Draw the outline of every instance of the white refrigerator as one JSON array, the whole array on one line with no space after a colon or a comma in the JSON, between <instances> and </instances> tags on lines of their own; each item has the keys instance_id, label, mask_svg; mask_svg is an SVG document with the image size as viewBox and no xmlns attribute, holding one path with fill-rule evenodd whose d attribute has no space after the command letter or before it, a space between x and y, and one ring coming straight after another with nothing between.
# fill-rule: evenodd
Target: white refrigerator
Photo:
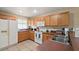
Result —
<instances>
[{"instance_id":1,"label":"white refrigerator","mask_svg":"<svg viewBox=\"0 0 79 59\"><path fill-rule=\"evenodd\" d=\"M13 20L4 20L0 19L0 49L11 45L14 44L16 44L18 42L17 37L17 32L18 34L17 29L18 29L17 26L17 22Z\"/></svg>"}]
</instances>

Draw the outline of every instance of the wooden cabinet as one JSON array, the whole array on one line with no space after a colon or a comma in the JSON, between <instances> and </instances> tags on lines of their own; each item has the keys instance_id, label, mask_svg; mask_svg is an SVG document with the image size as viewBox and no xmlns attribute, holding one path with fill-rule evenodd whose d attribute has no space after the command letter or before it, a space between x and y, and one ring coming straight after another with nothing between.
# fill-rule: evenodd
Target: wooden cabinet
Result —
<instances>
[{"instance_id":1,"label":"wooden cabinet","mask_svg":"<svg viewBox=\"0 0 79 59\"><path fill-rule=\"evenodd\" d=\"M50 16L44 16L45 26L50 26Z\"/></svg>"},{"instance_id":2,"label":"wooden cabinet","mask_svg":"<svg viewBox=\"0 0 79 59\"><path fill-rule=\"evenodd\" d=\"M33 31L29 31L29 39L33 41L34 41L35 37L34 36L34 32Z\"/></svg>"},{"instance_id":3,"label":"wooden cabinet","mask_svg":"<svg viewBox=\"0 0 79 59\"><path fill-rule=\"evenodd\" d=\"M30 27L31 23L31 20L29 19L28 18L27 23Z\"/></svg>"},{"instance_id":4,"label":"wooden cabinet","mask_svg":"<svg viewBox=\"0 0 79 59\"><path fill-rule=\"evenodd\" d=\"M42 16L40 17L36 17L28 19L27 22L29 26L36 26L38 22L44 21Z\"/></svg>"},{"instance_id":5,"label":"wooden cabinet","mask_svg":"<svg viewBox=\"0 0 79 59\"><path fill-rule=\"evenodd\" d=\"M69 25L69 12L63 12L65 13L55 14L57 15L52 15L50 18L50 22L51 26L55 26L53 25L60 26L65 26Z\"/></svg>"},{"instance_id":6,"label":"wooden cabinet","mask_svg":"<svg viewBox=\"0 0 79 59\"><path fill-rule=\"evenodd\" d=\"M36 23L41 21L45 22L45 26L68 26L70 21L69 18L69 12L64 12L62 13L55 14L53 15L41 16L32 18L29 20L28 21L28 22L31 26L36 25L38 24Z\"/></svg>"},{"instance_id":7,"label":"wooden cabinet","mask_svg":"<svg viewBox=\"0 0 79 59\"><path fill-rule=\"evenodd\" d=\"M43 37L43 42L45 42L51 40L52 40L53 36L54 38L54 32L52 36L51 33L43 33L42 36L43 34L42 39Z\"/></svg>"},{"instance_id":8,"label":"wooden cabinet","mask_svg":"<svg viewBox=\"0 0 79 59\"><path fill-rule=\"evenodd\" d=\"M50 26L58 25L57 24L58 20L58 16L60 15L54 15L50 16Z\"/></svg>"},{"instance_id":9,"label":"wooden cabinet","mask_svg":"<svg viewBox=\"0 0 79 59\"><path fill-rule=\"evenodd\" d=\"M69 25L70 20L69 19L69 12L64 12L66 13L62 13L59 15L58 24L59 25Z\"/></svg>"},{"instance_id":10,"label":"wooden cabinet","mask_svg":"<svg viewBox=\"0 0 79 59\"><path fill-rule=\"evenodd\" d=\"M45 42L49 40L49 36L47 34L43 34L43 42Z\"/></svg>"},{"instance_id":11,"label":"wooden cabinet","mask_svg":"<svg viewBox=\"0 0 79 59\"><path fill-rule=\"evenodd\" d=\"M30 26L34 26L35 24L35 22L33 18L27 20L27 24Z\"/></svg>"},{"instance_id":12,"label":"wooden cabinet","mask_svg":"<svg viewBox=\"0 0 79 59\"><path fill-rule=\"evenodd\" d=\"M34 32L32 31L21 31L23 32L19 32L18 35L18 42L21 42L29 39L30 40L34 41Z\"/></svg>"},{"instance_id":13,"label":"wooden cabinet","mask_svg":"<svg viewBox=\"0 0 79 59\"><path fill-rule=\"evenodd\" d=\"M41 17L35 17L34 19L34 23L37 27L37 23L40 22L44 21L43 18L44 17L39 16Z\"/></svg>"},{"instance_id":14,"label":"wooden cabinet","mask_svg":"<svg viewBox=\"0 0 79 59\"><path fill-rule=\"evenodd\" d=\"M21 42L25 40L28 40L29 36L29 32L27 31L21 31L23 32L19 32L18 35L18 42Z\"/></svg>"}]
</instances>

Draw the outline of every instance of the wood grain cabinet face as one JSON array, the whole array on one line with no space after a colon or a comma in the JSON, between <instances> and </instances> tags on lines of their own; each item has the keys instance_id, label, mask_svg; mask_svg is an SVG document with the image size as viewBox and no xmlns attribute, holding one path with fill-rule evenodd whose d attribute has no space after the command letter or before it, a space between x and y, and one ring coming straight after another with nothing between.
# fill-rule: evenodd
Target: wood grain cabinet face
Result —
<instances>
[{"instance_id":1,"label":"wood grain cabinet face","mask_svg":"<svg viewBox=\"0 0 79 59\"><path fill-rule=\"evenodd\" d=\"M31 20L29 19L28 18L27 23L30 27L31 23Z\"/></svg>"},{"instance_id":2,"label":"wood grain cabinet face","mask_svg":"<svg viewBox=\"0 0 79 59\"><path fill-rule=\"evenodd\" d=\"M50 23L52 27L54 25L59 26L65 26L69 25L69 12L64 12L66 13L61 13L56 15L52 15L50 21L51 19Z\"/></svg>"},{"instance_id":3,"label":"wood grain cabinet face","mask_svg":"<svg viewBox=\"0 0 79 59\"><path fill-rule=\"evenodd\" d=\"M57 25L58 20L58 16L60 15L52 15L50 18L50 25L52 26Z\"/></svg>"},{"instance_id":4,"label":"wood grain cabinet face","mask_svg":"<svg viewBox=\"0 0 79 59\"><path fill-rule=\"evenodd\" d=\"M43 21L43 17L35 17L34 20L34 24L37 25L37 23Z\"/></svg>"},{"instance_id":5,"label":"wood grain cabinet face","mask_svg":"<svg viewBox=\"0 0 79 59\"><path fill-rule=\"evenodd\" d=\"M50 16L44 16L45 26L50 26Z\"/></svg>"},{"instance_id":6,"label":"wood grain cabinet face","mask_svg":"<svg viewBox=\"0 0 79 59\"><path fill-rule=\"evenodd\" d=\"M29 31L29 39L33 41L34 41L34 32L33 31Z\"/></svg>"},{"instance_id":7,"label":"wood grain cabinet face","mask_svg":"<svg viewBox=\"0 0 79 59\"><path fill-rule=\"evenodd\" d=\"M54 15L50 15L39 17L35 17L33 18L34 19L28 20L28 25L29 23L32 27L32 25L37 25L37 22L44 21L45 22L45 26L58 26L69 25L70 20L69 19L69 12L65 12L63 13L56 14Z\"/></svg>"},{"instance_id":8,"label":"wood grain cabinet face","mask_svg":"<svg viewBox=\"0 0 79 59\"><path fill-rule=\"evenodd\" d=\"M61 15L62 25L69 25L69 21L70 23L69 18L69 13L65 13Z\"/></svg>"},{"instance_id":9,"label":"wood grain cabinet face","mask_svg":"<svg viewBox=\"0 0 79 59\"><path fill-rule=\"evenodd\" d=\"M43 42L46 42L48 39L47 34L43 34L43 38L42 36L43 40Z\"/></svg>"},{"instance_id":10,"label":"wood grain cabinet face","mask_svg":"<svg viewBox=\"0 0 79 59\"><path fill-rule=\"evenodd\" d=\"M63 25L61 26L65 25L69 25L69 21L70 23L69 18L69 13L68 12L66 13L60 14L58 22L58 25Z\"/></svg>"},{"instance_id":11,"label":"wood grain cabinet face","mask_svg":"<svg viewBox=\"0 0 79 59\"><path fill-rule=\"evenodd\" d=\"M34 19L28 19L27 22L28 25L31 26L35 25L35 23Z\"/></svg>"},{"instance_id":12,"label":"wood grain cabinet face","mask_svg":"<svg viewBox=\"0 0 79 59\"><path fill-rule=\"evenodd\" d=\"M29 33L26 31L22 31L24 32L19 32L18 35L18 42L21 42L25 40L28 40L29 36Z\"/></svg>"},{"instance_id":13,"label":"wood grain cabinet face","mask_svg":"<svg viewBox=\"0 0 79 59\"><path fill-rule=\"evenodd\" d=\"M43 33L42 39L43 37L43 42L45 42L51 40L52 40L53 35L52 38L50 34L45 34Z\"/></svg>"}]
</instances>

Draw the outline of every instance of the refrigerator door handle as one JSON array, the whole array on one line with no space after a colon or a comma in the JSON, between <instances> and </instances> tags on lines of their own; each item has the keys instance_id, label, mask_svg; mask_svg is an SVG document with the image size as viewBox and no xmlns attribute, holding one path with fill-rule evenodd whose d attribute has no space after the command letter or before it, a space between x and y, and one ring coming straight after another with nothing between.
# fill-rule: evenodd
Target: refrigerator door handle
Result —
<instances>
[{"instance_id":1,"label":"refrigerator door handle","mask_svg":"<svg viewBox=\"0 0 79 59\"><path fill-rule=\"evenodd\" d=\"M1 33L6 33L8 31L1 31Z\"/></svg>"}]
</instances>

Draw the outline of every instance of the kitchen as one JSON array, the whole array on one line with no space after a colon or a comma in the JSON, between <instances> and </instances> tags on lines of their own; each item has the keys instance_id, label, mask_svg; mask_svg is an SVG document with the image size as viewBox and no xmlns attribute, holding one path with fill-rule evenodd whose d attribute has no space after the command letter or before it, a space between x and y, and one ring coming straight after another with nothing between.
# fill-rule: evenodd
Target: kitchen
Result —
<instances>
[{"instance_id":1,"label":"kitchen","mask_svg":"<svg viewBox=\"0 0 79 59\"><path fill-rule=\"evenodd\" d=\"M33 38L31 38L31 36L30 36L32 34L32 36L35 36L36 39L39 39L39 38L38 38L35 36L35 33L37 34L38 37L40 35L41 38L40 39L42 44L42 39L44 39L44 42L46 39L52 38L53 35L52 34L54 34L54 33L56 34L57 33L62 35L62 34L66 34L63 32L63 30L62 31L63 27L67 27L69 25L69 12L62 12L62 13L59 13L53 16L51 15L42 16L40 17L40 16L38 17L31 18L29 20L27 20L27 22L29 26L29 30L26 32L30 31L29 34L30 37L26 39L29 39L29 38L32 39L34 41L34 37ZM57 28L57 29L54 29L55 26L57 27L58 26L63 26L62 28L60 28L59 29ZM58 21L59 20L59 15L62 19L60 19L60 21ZM45 38L46 35L48 35L49 37ZM59 24L59 22L61 22L62 21L62 23ZM25 34L28 36L28 33ZM56 18L56 19L53 19L53 18ZM30 32L32 32L30 35ZM64 19L65 21L63 21ZM35 33L33 33L34 31ZM57 16L58 16L58 19ZM56 16L54 17L54 16ZM50 19L50 18L52 18ZM38 32L38 31L40 31ZM57 32L55 33L55 32ZM45 34L47 34L45 35ZM38 41L38 42L40 42ZM35 18L35 19L34 19ZM55 20L55 21L54 21ZM53 22L53 23L52 23ZM20 35L21 36L21 35ZM26 37L26 36L25 37ZM19 39L20 39L20 38ZM64 42L64 41L63 42Z\"/></svg>"},{"instance_id":2,"label":"kitchen","mask_svg":"<svg viewBox=\"0 0 79 59\"><path fill-rule=\"evenodd\" d=\"M75 35L74 36L77 36L78 38L79 34L78 34L78 31L79 29L78 28L73 27L74 24L73 23L74 21L71 19L71 15L72 14L71 11L73 11L74 10L74 8L66 8L67 7L57 8L57 7L55 8L55 7L37 7L35 8L35 7L33 8L33 7L29 7L28 9L27 7L19 8L19 7L16 7L16 8L11 8L11 7L8 7L8 8L7 7L6 8L5 7L4 8L0 8L0 9L2 12L0 12L0 13L2 13L0 17L1 18L1 20L0 20L0 25L4 25L6 22L9 22L7 23L7 26L6 25L5 26L1 26L1 28L0 28L2 31L0 32L3 33L3 34L6 33L6 30L3 30L5 26L9 28L7 32L9 32L9 33L7 33L8 34L7 40L6 40L7 42L3 41L3 42L5 42L5 43L2 43L3 46L5 44L6 45L7 44L7 46L4 46L0 49L5 50L5 49L9 48L15 45L21 44L21 43L29 40L38 45L36 47L34 47L34 50L39 51L39 50L46 50L47 51L47 50L50 51L51 50L51 51L55 51L56 50L56 51L66 51L67 50L67 51L73 51L72 46L73 44L72 44L71 40L69 39L69 36L70 34L68 33L73 32L74 33L75 32ZM52 47L48 49L48 44L49 44L49 46L55 45L55 46L53 46L53 50ZM9 16L9 15L12 15L12 16ZM2 20L2 19L5 19L5 20ZM1 40L6 38L3 38ZM46 44L47 44L47 47L46 47ZM30 12L28 13L28 11ZM6 14L5 16L4 14ZM3 29L1 29L3 27ZM58 46L57 48L56 46ZM14 13L11 13L14 12ZM54 44L51 43L54 43ZM13 11L13 10L15 10ZM7 11L9 11L7 12ZM2 23L1 22L2 21ZM5 21L3 22L3 21ZM8 38L10 38L8 39ZM49 43L47 44L47 43ZM32 45L30 44L32 46ZM45 11L46 10L46 11ZM8 14L7 14L8 13ZM8 15L8 16L7 16ZM13 16L14 15L14 16ZM75 29L74 28L75 28ZM77 32L76 31L77 31ZM6 34L5 34L6 35ZM1 36L2 37L2 36ZM2 41L1 41L2 42ZM27 42L28 43L28 42ZM51 44L52 44L52 45ZM41 48L42 47L42 48ZM30 50L29 51L30 51Z\"/></svg>"}]
</instances>

